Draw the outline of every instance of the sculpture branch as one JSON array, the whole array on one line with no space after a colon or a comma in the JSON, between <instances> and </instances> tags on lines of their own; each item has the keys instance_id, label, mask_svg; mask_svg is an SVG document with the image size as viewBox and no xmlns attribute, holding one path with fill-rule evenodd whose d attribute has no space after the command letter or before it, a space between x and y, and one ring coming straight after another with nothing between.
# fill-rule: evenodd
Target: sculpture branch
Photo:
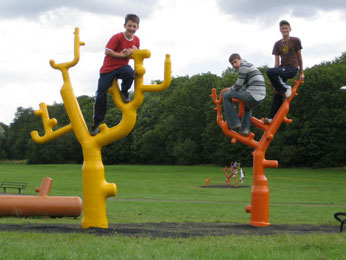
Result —
<instances>
[{"instance_id":1,"label":"sculpture branch","mask_svg":"<svg viewBox=\"0 0 346 260\"><path fill-rule=\"evenodd\" d=\"M74 58L72 61L58 64L56 64L54 60L50 60L50 64L53 68L61 70L66 70L74 66L78 63L80 56L80 46L84 46L85 44L85 43L80 41L79 36L79 28L75 28L75 33L74 31L75 36L74 45Z\"/></svg>"},{"instance_id":2,"label":"sculpture branch","mask_svg":"<svg viewBox=\"0 0 346 260\"><path fill-rule=\"evenodd\" d=\"M54 118L49 118L49 114L47 108L48 107L45 103L41 103L40 105L40 109L35 111L35 115L37 116L41 116L44 129L45 133L43 136L39 136L38 131L32 131L31 134L32 139L37 143L41 143L39 144L45 143L63 135L73 130L71 124L65 126L59 129L54 131L53 128L57 124L57 120Z\"/></svg>"},{"instance_id":3,"label":"sculpture branch","mask_svg":"<svg viewBox=\"0 0 346 260\"><path fill-rule=\"evenodd\" d=\"M212 92L211 96L213 100L213 102L217 105L216 108L214 108L217 112L217 121L225 135L233 139L230 142L235 143L238 141L249 146L253 148L257 148L259 143L254 140L255 135L251 132L247 137L229 129L227 124L228 123L223 120L222 111L222 95L218 100L217 96L216 89L213 89ZM235 99L231 100L239 103L239 110L238 117L242 117L244 113L244 104L241 100Z\"/></svg>"},{"instance_id":4,"label":"sculpture branch","mask_svg":"<svg viewBox=\"0 0 346 260\"><path fill-rule=\"evenodd\" d=\"M128 103L124 103L122 100L117 80L114 80L113 83L108 92L112 94L114 104L122 111L122 119L119 124L109 129L106 124L100 124L100 133L94 137L101 147L128 135L132 130L136 122L137 110L143 102L144 98L144 92L157 92L168 88L171 82L171 64L170 55L166 55L164 67L164 80L161 84L143 85L143 76L145 73L145 69L143 65L144 58L148 58L152 55L149 50L135 50L130 58L134 59L135 75L135 86L134 99Z\"/></svg>"}]
</instances>

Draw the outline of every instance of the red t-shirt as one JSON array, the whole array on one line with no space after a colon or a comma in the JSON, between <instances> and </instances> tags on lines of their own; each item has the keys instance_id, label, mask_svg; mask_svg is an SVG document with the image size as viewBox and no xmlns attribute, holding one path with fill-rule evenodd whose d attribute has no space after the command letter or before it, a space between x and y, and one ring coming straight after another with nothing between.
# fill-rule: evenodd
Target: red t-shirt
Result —
<instances>
[{"instance_id":1,"label":"red t-shirt","mask_svg":"<svg viewBox=\"0 0 346 260\"><path fill-rule=\"evenodd\" d=\"M133 48L131 47L135 46L139 49L140 44L140 40L137 36L133 36L133 39L130 41L126 39L123 33L124 32L122 32L112 36L110 40L108 42L106 46L106 48L110 49L116 52L120 52L124 49ZM128 64L129 60L128 58L117 58L111 57L106 55L104 59L103 65L100 70L101 74L113 71L118 68L124 66Z\"/></svg>"}]
</instances>

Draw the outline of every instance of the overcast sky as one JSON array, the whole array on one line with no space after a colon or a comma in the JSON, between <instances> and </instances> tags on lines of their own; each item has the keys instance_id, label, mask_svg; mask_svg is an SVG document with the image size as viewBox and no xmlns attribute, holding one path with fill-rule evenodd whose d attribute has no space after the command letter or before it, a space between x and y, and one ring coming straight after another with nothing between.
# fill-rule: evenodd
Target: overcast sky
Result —
<instances>
[{"instance_id":1,"label":"overcast sky","mask_svg":"<svg viewBox=\"0 0 346 260\"><path fill-rule=\"evenodd\" d=\"M145 60L144 64L146 69L145 83L149 83L153 80L163 79L163 65L166 52L171 54L173 76L193 75L210 72L220 75L229 65L228 58L231 53L236 52L257 66L273 66L274 58L271 53L274 43L281 38L278 24L280 20L285 19L291 23L292 30L291 35L299 37L302 42L304 67L311 67L324 61L330 61L339 56L346 50L346 0L308 0L304 1L298 0L283 1L271 0L133 0L105 0L101 1L91 0L0 0L0 122L10 124L14 118L17 107L31 107L38 110L40 101L48 104L61 103L60 89L63 82L60 72L50 67L49 60L53 59L57 62L70 61L73 57L73 34L75 26L80 28L80 39L87 44L81 47L81 58L78 64L69 70L75 95L95 95L100 68L103 62L105 45L113 34L123 31L124 18L127 13L135 13L141 18L140 27L137 33L141 40L141 48L150 50L152 54L151 58Z\"/></svg>"}]
</instances>

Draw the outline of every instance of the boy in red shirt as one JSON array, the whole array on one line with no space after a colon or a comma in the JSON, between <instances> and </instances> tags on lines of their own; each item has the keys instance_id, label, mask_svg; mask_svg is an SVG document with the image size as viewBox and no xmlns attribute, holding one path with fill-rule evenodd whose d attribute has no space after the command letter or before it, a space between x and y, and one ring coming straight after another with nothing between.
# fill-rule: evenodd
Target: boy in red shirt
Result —
<instances>
[{"instance_id":1,"label":"boy in red shirt","mask_svg":"<svg viewBox=\"0 0 346 260\"><path fill-rule=\"evenodd\" d=\"M139 27L139 22L140 20L138 16L133 14L128 14L125 19L125 25L124 23L125 32L123 32L113 35L106 45L104 62L100 70L100 77L98 83L98 88L96 94L96 98L94 106L94 124L90 132L92 135L96 135L99 131L99 126L105 117L106 111L106 97L107 91L112 84L114 78L120 79L122 80L121 87L121 94L122 98L125 103L130 102L128 90L130 89L134 79L134 71L129 64L129 57L133 52L135 50L140 48L140 41L138 37L134 35Z\"/></svg>"},{"instance_id":2,"label":"boy in red shirt","mask_svg":"<svg viewBox=\"0 0 346 260\"><path fill-rule=\"evenodd\" d=\"M291 95L291 87L286 84L287 79L290 79L295 77L298 71L298 66L300 71L299 74L299 80L303 81L304 79L303 64L301 51L302 47L300 39L296 37L291 37L290 34L291 28L289 22L285 20L282 20L279 25L280 25L280 31L282 35L282 39L276 42L274 46L272 54L275 55L275 67L267 69L267 74L270 81L275 90L274 96L269 118L265 118L264 121L265 124L270 124L276 113L279 109L282 103L284 98L289 98ZM281 57L281 63L279 62Z\"/></svg>"}]
</instances>

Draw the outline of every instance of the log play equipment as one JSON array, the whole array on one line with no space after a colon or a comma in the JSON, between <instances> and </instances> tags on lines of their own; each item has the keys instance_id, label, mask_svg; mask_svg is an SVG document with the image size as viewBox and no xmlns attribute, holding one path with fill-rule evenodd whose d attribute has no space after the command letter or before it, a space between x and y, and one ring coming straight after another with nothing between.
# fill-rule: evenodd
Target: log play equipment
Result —
<instances>
[{"instance_id":1,"label":"log play equipment","mask_svg":"<svg viewBox=\"0 0 346 260\"><path fill-rule=\"evenodd\" d=\"M61 89L61 94L67 114L71 123L57 130L52 130L58 121L54 118L49 118L47 105L43 103L40 104L40 109L35 111L35 115L41 116L45 132L44 136L39 136L38 131L32 131L31 135L33 140L38 143L45 143L69 132L73 131L78 141L82 147L84 161L82 171L83 195L83 212L82 227L85 228L91 227L108 228L108 222L106 214L106 198L117 195L117 188L115 184L106 182L103 162L102 161L101 148L128 135L132 130L136 122L137 110L143 102L144 96L144 92L155 92L162 91L169 87L171 80L171 66L170 55L166 55L164 71L164 80L161 84L143 85L143 77L145 70L143 64L143 60L150 57L151 54L149 50L135 50L130 57L134 60L135 79L134 84L135 88L134 95L134 99L128 103L123 103L117 81L115 79L108 92L112 94L113 101L122 113L122 119L118 125L108 128L106 124L100 124L100 133L92 137L89 132L79 105L74 93L69 76L68 69L78 63L80 55L80 46L85 44L79 40L79 29L76 27L74 41L74 59L70 62L57 64L51 59L50 64L53 68L61 71L64 83Z\"/></svg>"},{"instance_id":2,"label":"log play equipment","mask_svg":"<svg viewBox=\"0 0 346 260\"><path fill-rule=\"evenodd\" d=\"M259 141L254 140L255 134L250 132L249 136L243 136L236 132L229 129L227 123L223 120L222 113L222 95L218 100L217 95L217 91L213 87L211 96L216 106L215 110L217 111L217 121L225 135L226 135L232 139L231 143L235 143L238 141L253 148L253 184L251 194L251 205L246 205L246 212L251 213L251 219L249 224L255 226L269 226L269 191L267 178L265 176L265 168L278 168L278 161L274 160L265 160L265 153L270 143L273 139L282 122L289 123L293 121L286 117L289 111L291 101L297 94L297 90L301 82L295 80L295 84L292 88L292 93L290 97L286 98L270 124L264 124L263 119L260 120L254 117L251 118L251 124L264 131L263 135ZM244 113L244 102L234 99L232 100L239 103L239 110L238 117L241 118Z\"/></svg>"},{"instance_id":3,"label":"log play equipment","mask_svg":"<svg viewBox=\"0 0 346 260\"><path fill-rule=\"evenodd\" d=\"M0 216L37 216L60 217L77 217L81 215L82 209L82 201L80 197L76 196L48 196L52 185L52 179L48 177L43 179L40 187L34 190L39 193L38 196L24 195L0 195Z\"/></svg>"}]
</instances>

